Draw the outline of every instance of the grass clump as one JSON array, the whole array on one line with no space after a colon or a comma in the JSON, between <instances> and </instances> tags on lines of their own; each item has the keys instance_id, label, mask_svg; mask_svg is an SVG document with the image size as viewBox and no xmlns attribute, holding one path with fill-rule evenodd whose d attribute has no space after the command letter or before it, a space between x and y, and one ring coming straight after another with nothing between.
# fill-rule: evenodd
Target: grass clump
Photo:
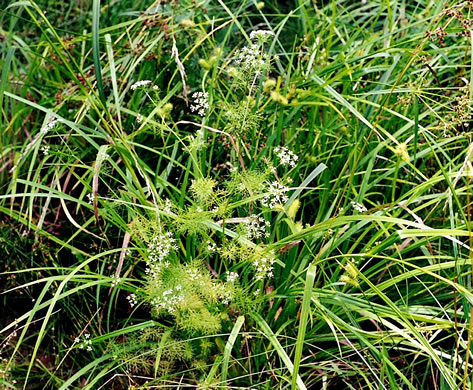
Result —
<instances>
[{"instance_id":1,"label":"grass clump","mask_svg":"<svg viewBox=\"0 0 473 390\"><path fill-rule=\"evenodd\" d=\"M46 389L161 388L283 388L470 389L472 380L471 205L472 149L471 122L471 2L337 1L252 2L238 1L162 1L54 3L33 0L6 4L0 11L0 108L0 245L2 249L0 339L0 383L2 388Z\"/></svg>"}]
</instances>

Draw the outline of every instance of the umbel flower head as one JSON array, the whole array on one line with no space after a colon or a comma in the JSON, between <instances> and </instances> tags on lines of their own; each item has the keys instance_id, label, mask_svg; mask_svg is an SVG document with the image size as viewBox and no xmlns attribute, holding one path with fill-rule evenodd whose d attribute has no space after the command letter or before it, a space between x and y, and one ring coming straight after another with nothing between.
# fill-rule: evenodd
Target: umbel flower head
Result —
<instances>
[{"instance_id":1,"label":"umbel flower head","mask_svg":"<svg viewBox=\"0 0 473 390\"><path fill-rule=\"evenodd\" d=\"M193 112L197 112L200 116L204 117L207 109L209 108L209 104L207 99L208 97L208 92L196 92L192 94L192 98L194 99L193 103L195 103L190 106L191 111Z\"/></svg>"},{"instance_id":2,"label":"umbel flower head","mask_svg":"<svg viewBox=\"0 0 473 390\"><path fill-rule=\"evenodd\" d=\"M150 80L140 80L131 85L131 90L136 90L136 89L150 84L153 82Z\"/></svg>"},{"instance_id":3,"label":"umbel flower head","mask_svg":"<svg viewBox=\"0 0 473 390\"><path fill-rule=\"evenodd\" d=\"M261 201L261 204L266 207L273 209L278 205L285 204L289 199L286 193L290 189L277 181L275 181L271 183L270 182L268 190Z\"/></svg>"},{"instance_id":4,"label":"umbel flower head","mask_svg":"<svg viewBox=\"0 0 473 390\"><path fill-rule=\"evenodd\" d=\"M287 148L285 147L275 147L274 151L278 157L282 165L290 165L291 167L295 167L299 158L297 155Z\"/></svg>"},{"instance_id":5,"label":"umbel flower head","mask_svg":"<svg viewBox=\"0 0 473 390\"><path fill-rule=\"evenodd\" d=\"M169 263L166 259L173 250L177 250L178 248L175 244L176 240L171 232L157 234L148 245L147 255L148 254L147 262L148 269L147 267L146 272L155 279L157 277L163 267L165 268L169 266Z\"/></svg>"},{"instance_id":6,"label":"umbel flower head","mask_svg":"<svg viewBox=\"0 0 473 390\"><path fill-rule=\"evenodd\" d=\"M268 40L271 37L275 35L272 31L266 30L255 30L250 33L250 39L255 40L260 42L264 42Z\"/></svg>"}]
</instances>

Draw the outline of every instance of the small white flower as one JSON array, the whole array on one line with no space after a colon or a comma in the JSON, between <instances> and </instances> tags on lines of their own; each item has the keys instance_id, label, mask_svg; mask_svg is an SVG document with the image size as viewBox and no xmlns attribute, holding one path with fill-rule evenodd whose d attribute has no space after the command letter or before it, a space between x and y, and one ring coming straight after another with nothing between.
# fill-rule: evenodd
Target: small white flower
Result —
<instances>
[{"instance_id":1,"label":"small white flower","mask_svg":"<svg viewBox=\"0 0 473 390\"><path fill-rule=\"evenodd\" d=\"M142 87L152 83L152 81L150 80L140 80L142 81L138 81L131 85L131 87L130 87L133 91L140 87Z\"/></svg>"},{"instance_id":2,"label":"small white flower","mask_svg":"<svg viewBox=\"0 0 473 390\"><path fill-rule=\"evenodd\" d=\"M250 39L255 40L263 39L264 40L268 39L270 37L275 35L272 31L266 30L255 30L257 31L252 31L250 34Z\"/></svg>"},{"instance_id":3,"label":"small white flower","mask_svg":"<svg viewBox=\"0 0 473 390\"><path fill-rule=\"evenodd\" d=\"M168 214L172 214L172 208L173 206L171 201L167 198L164 201L163 211Z\"/></svg>"},{"instance_id":4,"label":"small white flower","mask_svg":"<svg viewBox=\"0 0 473 390\"><path fill-rule=\"evenodd\" d=\"M289 188L283 185L276 181L270 183L268 190L261 201L261 204L266 207L273 209L277 204L283 204L287 202L289 198L285 193L289 191Z\"/></svg>"},{"instance_id":5,"label":"small white flower","mask_svg":"<svg viewBox=\"0 0 473 390\"><path fill-rule=\"evenodd\" d=\"M255 280L262 280L266 277L273 278L273 265L276 260L275 257L274 252L270 252L264 255L257 256L253 259L252 264L256 271L256 275Z\"/></svg>"},{"instance_id":6,"label":"small white flower","mask_svg":"<svg viewBox=\"0 0 473 390\"><path fill-rule=\"evenodd\" d=\"M236 57L234 61L235 67L240 69L246 76L251 78L255 77L259 77L265 70L269 70L270 66L270 56L262 50L261 46L257 44L251 44L250 46L246 46L236 52Z\"/></svg>"},{"instance_id":7,"label":"small white flower","mask_svg":"<svg viewBox=\"0 0 473 390\"><path fill-rule=\"evenodd\" d=\"M273 150L277 155L282 165L290 165L291 167L295 167L299 158L297 155L287 148L285 147L277 147Z\"/></svg>"},{"instance_id":8,"label":"small white flower","mask_svg":"<svg viewBox=\"0 0 473 390\"><path fill-rule=\"evenodd\" d=\"M157 297L153 298L151 302L154 307L158 310L164 310L170 313L174 313L178 306L184 299L184 295L178 295L177 292L182 290L182 286L178 285L173 290L172 288L167 290L162 293L161 297Z\"/></svg>"},{"instance_id":9,"label":"small white flower","mask_svg":"<svg viewBox=\"0 0 473 390\"><path fill-rule=\"evenodd\" d=\"M42 150L43 155L47 156L49 154L50 146L46 145L45 145L41 147L41 152Z\"/></svg>"},{"instance_id":10,"label":"small white flower","mask_svg":"<svg viewBox=\"0 0 473 390\"><path fill-rule=\"evenodd\" d=\"M95 198L94 194L92 193L88 193L87 196L89 205L90 204L92 204L94 202Z\"/></svg>"},{"instance_id":11,"label":"small white flower","mask_svg":"<svg viewBox=\"0 0 473 390\"><path fill-rule=\"evenodd\" d=\"M209 240L207 242L207 250L210 252L215 252L217 251L217 247L216 244Z\"/></svg>"},{"instance_id":12,"label":"small white flower","mask_svg":"<svg viewBox=\"0 0 473 390\"><path fill-rule=\"evenodd\" d=\"M121 281L121 278L113 276L112 279L112 287L116 287Z\"/></svg>"},{"instance_id":13,"label":"small white flower","mask_svg":"<svg viewBox=\"0 0 473 390\"><path fill-rule=\"evenodd\" d=\"M150 274L153 277L157 277L163 267L166 268L169 266L169 263L165 261L166 257L173 251L177 250L178 248L175 244L176 239L173 236L172 232L163 233L157 235L153 238L148 246L147 254L148 252L147 266L146 273Z\"/></svg>"},{"instance_id":14,"label":"small white flower","mask_svg":"<svg viewBox=\"0 0 473 390\"><path fill-rule=\"evenodd\" d=\"M206 92L194 92L192 96L194 105L193 103L190 107L190 108L192 112L197 112L200 116L204 117L207 109L209 108L209 104L207 99L208 97L208 93Z\"/></svg>"},{"instance_id":15,"label":"small white flower","mask_svg":"<svg viewBox=\"0 0 473 390\"><path fill-rule=\"evenodd\" d=\"M354 209L359 212L362 213L367 211L367 208L362 205L362 204L352 201L351 200L351 204Z\"/></svg>"},{"instance_id":16,"label":"small white flower","mask_svg":"<svg viewBox=\"0 0 473 390\"><path fill-rule=\"evenodd\" d=\"M227 281L231 283L233 283L238 279L239 275L239 274L235 272L231 272L227 271L226 273Z\"/></svg>"},{"instance_id":17,"label":"small white flower","mask_svg":"<svg viewBox=\"0 0 473 390\"><path fill-rule=\"evenodd\" d=\"M255 215L250 215L248 219L244 224L246 232L246 235L249 240L254 239L268 238L270 234L267 230L270 226L270 222L265 220L264 217L258 217Z\"/></svg>"},{"instance_id":18,"label":"small white flower","mask_svg":"<svg viewBox=\"0 0 473 390\"><path fill-rule=\"evenodd\" d=\"M133 294L133 293L129 295L125 298L128 300L129 305L133 308L137 303L137 299L136 294Z\"/></svg>"}]
</instances>

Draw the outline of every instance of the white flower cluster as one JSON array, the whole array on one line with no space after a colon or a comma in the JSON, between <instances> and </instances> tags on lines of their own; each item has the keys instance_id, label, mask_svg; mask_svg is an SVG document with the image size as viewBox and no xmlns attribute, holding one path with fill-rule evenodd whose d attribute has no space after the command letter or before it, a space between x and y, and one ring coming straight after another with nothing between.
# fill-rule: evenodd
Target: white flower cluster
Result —
<instances>
[{"instance_id":1,"label":"white flower cluster","mask_svg":"<svg viewBox=\"0 0 473 390\"><path fill-rule=\"evenodd\" d=\"M257 31L252 31L250 34L250 39L255 40L265 40L269 38L270 37L275 35L272 31L266 30L255 30Z\"/></svg>"},{"instance_id":2,"label":"white flower cluster","mask_svg":"<svg viewBox=\"0 0 473 390\"><path fill-rule=\"evenodd\" d=\"M58 120L56 119L52 119L40 130L40 134L41 132L44 136L46 134L55 127L58 122Z\"/></svg>"},{"instance_id":3,"label":"white flower cluster","mask_svg":"<svg viewBox=\"0 0 473 390\"><path fill-rule=\"evenodd\" d=\"M164 201L164 205L162 209L165 213L170 214L172 214L172 210L173 206L172 201L171 203L170 199L166 198Z\"/></svg>"},{"instance_id":4,"label":"white flower cluster","mask_svg":"<svg viewBox=\"0 0 473 390\"><path fill-rule=\"evenodd\" d=\"M150 80L140 80L142 81L138 81L131 85L131 90L136 90L136 89L150 84L153 82Z\"/></svg>"},{"instance_id":5,"label":"white flower cluster","mask_svg":"<svg viewBox=\"0 0 473 390\"><path fill-rule=\"evenodd\" d=\"M148 268L144 271L153 277L157 277L160 272L162 267L169 267L169 262L165 260L172 250L176 250L179 248L175 244L176 239L173 236L172 232L168 232L164 234L159 234L154 237L148 247L147 253L148 255L147 264Z\"/></svg>"},{"instance_id":6,"label":"white flower cluster","mask_svg":"<svg viewBox=\"0 0 473 390\"><path fill-rule=\"evenodd\" d=\"M227 281L231 283L235 283L239 276L239 274L235 272L231 272L227 271L226 274Z\"/></svg>"},{"instance_id":7,"label":"white flower cluster","mask_svg":"<svg viewBox=\"0 0 473 390\"><path fill-rule=\"evenodd\" d=\"M75 338L74 341L77 345L78 344L80 343L79 348L82 349L87 349L87 351L92 351L92 346L91 348L92 342L91 338L90 340L90 334L85 332L84 337L82 340L78 337Z\"/></svg>"},{"instance_id":8,"label":"white flower cluster","mask_svg":"<svg viewBox=\"0 0 473 390\"><path fill-rule=\"evenodd\" d=\"M207 251L210 252L215 252L217 251L217 247L216 244L209 240L207 242Z\"/></svg>"},{"instance_id":9,"label":"white flower cluster","mask_svg":"<svg viewBox=\"0 0 473 390\"><path fill-rule=\"evenodd\" d=\"M94 194L93 193L89 193L86 195L88 199L88 203L91 204L94 202L95 198Z\"/></svg>"},{"instance_id":10,"label":"white flower cluster","mask_svg":"<svg viewBox=\"0 0 473 390\"><path fill-rule=\"evenodd\" d=\"M295 167L299 158L297 155L287 148L285 147L277 147L273 150L277 155L282 165L290 165L291 167Z\"/></svg>"},{"instance_id":11,"label":"white flower cluster","mask_svg":"<svg viewBox=\"0 0 473 390\"><path fill-rule=\"evenodd\" d=\"M233 298L233 295L231 290L227 288L226 284L220 283L214 283L213 287L217 294L222 304L227 305L230 303Z\"/></svg>"},{"instance_id":12,"label":"white flower cluster","mask_svg":"<svg viewBox=\"0 0 473 390\"><path fill-rule=\"evenodd\" d=\"M112 287L116 287L121 281L121 278L120 277L112 276L112 284L111 282Z\"/></svg>"},{"instance_id":13,"label":"white flower cluster","mask_svg":"<svg viewBox=\"0 0 473 390\"><path fill-rule=\"evenodd\" d=\"M48 155L50 150L50 146L46 145L41 147L41 152L42 150L43 155L47 156Z\"/></svg>"},{"instance_id":14,"label":"white flower cluster","mask_svg":"<svg viewBox=\"0 0 473 390\"><path fill-rule=\"evenodd\" d=\"M289 198L285 193L289 191L289 188L283 185L276 181L269 184L268 192L264 196L261 202L263 206L273 209L276 205L286 203Z\"/></svg>"},{"instance_id":15,"label":"white flower cluster","mask_svg":"<svg viewBox=\"0 0 473 390\"><path fill-rule=\"evenodd\" d=\"M352 201L351 200L351 204L354 209L359 212L362 213L367 211L367 208L362 205L362 204Z\"/></svg>"},{"instance_id":16,"label":"white flower cluster","mask_svg":"<svg viewBox=\"0 0 473 390\"><path fill-rule=\"evenodd\" d=\"M256 215L252 215L248 217L248 220L243 224L245 225L246 233L247 238L250 239L268 238L270 234L267 230L270 226L270 222L265 220L264 217L257 217Z\"/></svg>"},{"instance_id":17,"label":"white flower cluster","mask_svg":"<svg viewBox=\"0 0 473 390\"><path fill-rule=\"evenodd\" d=\"M258 256L254 259L252 263L257 272L256 276L256 280L262 280L266 277L273 278L273 265L275 261L274 253L270 253L264 256Z\"/></svg>"},{"instance_id":18,"label":"white flower cluster","mask_svg":"<svg viewBox=\"0 0 473 390\"><path fill-rule=\"evenodd\" d=\"M263 71L269 69L270 60L270 56L261 50L260 46L256 44L252 44L252 45L244 47L236 52L237 57L235 60L235 64L242 68L243 71L247 73L251 76L255 76L257 77L261 75Z\"/></svg>"},{"instance_id":19,"label":"white flower cluster","mask_svg":"<svg viewBox=\"0 0 473 390\"><path fill-rule=\"evenodd\" d=\"M187 267L185 272L186 272L187 275L189 275L189 279L195 282L196 280L200 279L202 275L200 271L196 268L192 267ZM202 281L199 282L202 283Z\"/></svg>"},{"instance_id":20,"label":"white flower cluster","mask_svg":"<svg viewBox=\"0 0 473 390\"><path fill-rule=\"evenodd\" d=\"M192 98L194 99L193 103L195 103L190 106L191 111L194 112L196 111L200 116L204 117L205 115L205 111L209 108L209 104L207 99L208 97L208 93L206 92L196 92L192 94Z\"/></svg>"},{"instance_id":21,"label":"white flower cluster","mask_svg":"<svg viewBox=\"0 0 473 390\"><path fill-rule=\"evenodd\" d=\"M136 294L133 294L133 293L129 295L126 298L128 302L132 309L137 303L137 298Z\"/></svg>"},{"instance_id":22,"label":"white flower cluster","mask_svg":"<svg viewBox=\"0 0 473 390\"><path fill-rule=\"evenodd\" d=\"M179 293L182 289L182 285L178 285L174 288L175 289L171 288L163 292L161 297L156 297L152 299L151 303L156 309L161 310L165 310L171 313L175 312L177 307L184 299L184 295Z\"/></svg>"}]
</instances>

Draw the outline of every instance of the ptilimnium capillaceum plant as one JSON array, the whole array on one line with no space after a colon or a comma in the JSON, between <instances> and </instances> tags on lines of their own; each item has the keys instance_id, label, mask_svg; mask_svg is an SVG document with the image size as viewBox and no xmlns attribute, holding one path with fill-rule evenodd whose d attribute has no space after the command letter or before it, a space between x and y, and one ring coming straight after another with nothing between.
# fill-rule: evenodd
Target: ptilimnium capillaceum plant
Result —
<instances>
[{"instance_id":1,"label":"ptilimnium capillaceum plant","mask_svg":"<svg viewBox=\"0 0 473 390\"><path fill-rule=\"evenodd\" d=\"M2 385L47 388L176 387L220 388L238 386L245 388L470 388L472 367L470 198L473 148L471 141L471 2L388 1L284 2L225 2L159 1L140 13L126 7L142 7L142 2L115 2L112 6L93 0L92 15L88 2L74 3L83 12L67 11L59 1L46 14L32 2L16 2L1 15L12 19L1 32L3 70L0 82L1 180L6 190L0 196L0 241L6 252L5 297L16 294L26 309L5 300L9 312L0 341L0 378ZM84 22L69 38L52 21L68 29L74 27L67 15Z\"/></svg>"}]
</instances>

